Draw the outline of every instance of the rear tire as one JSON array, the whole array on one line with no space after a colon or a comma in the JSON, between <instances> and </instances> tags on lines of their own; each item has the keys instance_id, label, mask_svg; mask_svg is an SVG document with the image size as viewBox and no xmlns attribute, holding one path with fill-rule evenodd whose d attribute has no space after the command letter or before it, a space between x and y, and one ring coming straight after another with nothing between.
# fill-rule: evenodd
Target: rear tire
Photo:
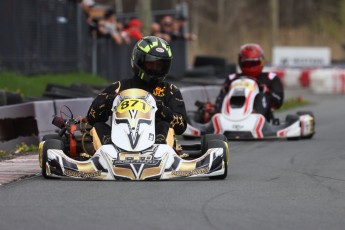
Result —
<instances>
[{"instance_id":1,"label":"rear tire","mask_svg":"<svg viewBox=\"0 0 345 230\"><path fill-rule=\"evenodd\" d=\"M226 178L228 173L229 154L229 150L228 143L221 140L210 140L205 144L206 150L212 148L222 148L223 150L224 155L223 161L225 165L225 169L223 174L218 176L209 177L209 179L214 180L222 180Z\"/></svg>"},{"instance_id":2,"label":"rear tire","mask_svg":"<svg viewBox=\"0 0 345 230\"><path fill-rule=\"evenodd\" d=\"M48 149L58 149L62 150L64 149L64 145L62 141L61 140L53 139L49 139L51 140L47 140L44 142L42 154L42 176L47 179L49 179L53 178L48 175L47 174L47 166L46 166L48 159L48 152L47 154Z\"/></svg>"},{"instance_id":3,"label":"rear tire","mask_svg":"<svg viewBox=\"0 0 345 230\"><path fill-rule=\"evenodd\" d=\"M187 136L183 135L183 139L188 140L194 140L200 138L197 136Z\"/></svg>"}]
</instances>

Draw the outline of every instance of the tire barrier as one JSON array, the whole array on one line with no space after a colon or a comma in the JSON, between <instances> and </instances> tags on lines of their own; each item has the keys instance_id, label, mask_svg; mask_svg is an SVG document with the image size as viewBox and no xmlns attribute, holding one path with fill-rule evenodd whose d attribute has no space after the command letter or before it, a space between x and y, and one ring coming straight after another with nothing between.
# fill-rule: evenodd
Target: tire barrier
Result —
<instances>
[{"instance_id":1,"label":"tire barrier","mask_svg":"<svg viewBox=\"0 0 345 230\"><path fill-rule=\"evenodd\" d=\"M72 111L75 116L85 116L91 103L94 98L76 98L72 99L64 99L28 102L14 105L0 106L0 150L5 150L10 151L14 150L16 146L23 142L27 144L38 144L44 135L55 132L56 128L52 123L52 118L56 115L60 115L60 109L64 106L68 106Z\"/></svg>"},{"instance_id":2,"label":"tire barrier","mask_svg":"<svg viewBox=\"0 0 345 230\"><path fill-rule=\"evenodd\" d=\"M92 87L87 85L79 84L79 85L75 83L70 86L64 86L56 84L49 84L47 85L44 93L43 94L44 97L52 98L53 99L58 99L77 98L94 97L98 95L98 92L94 91Z\"/></svg>"},{"instance_id":3,"label":"tire barrier","mask_svg":"<svg viewBox=\"0 0 345 230\"><path fill-rule=\"evenodd\" d=\"M22 96L18 93L5 91L5 90L0 89L0 106L6 105L10 105L22 103L23 101L23 100Z\"/></svg>"},{"instance_id":4,"label":"tire barrier","mask_svg":"<svg viewBox=\"0 0 345 230\"><path fill-rule=\"evenodd\" d=\"M339 68L289 68L281 69L272 67L264 68L264 71L271 71L276 73L282 79L284 86L288 88L294 88L298 87L311 89L314 93L327 94L345 94L345 69Z\"/></svg>"},{"instance_id":5,"label":"tire barrier","mask_svg":"<svg viewBox=\"0 0 345 230\"><path fill-rule=\"evenodd\" d=\"M225 58L214 56L196 56L194 61L193 68L186 71L185 75L184 76L186 77L203 78L208 78L211 76L224 79L227 75L231 74L236 72L236 66L237 65L228 63L228 62Z\"/></svg>"}]
</instances>

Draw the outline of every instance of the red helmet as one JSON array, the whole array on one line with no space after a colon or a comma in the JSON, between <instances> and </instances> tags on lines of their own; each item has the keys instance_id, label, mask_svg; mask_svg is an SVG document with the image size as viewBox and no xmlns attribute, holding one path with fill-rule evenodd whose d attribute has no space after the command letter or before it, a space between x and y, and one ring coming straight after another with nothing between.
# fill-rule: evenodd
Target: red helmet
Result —
<instances>
[{"instance_id":1,"label":"red helmet","mask_svg":"<svg viewBox=\"0 0 345 230\"><path fill-rule=\"evenodd\" d=\"M258 45L256 44L246 44L242 46L241 45L240 51L238 55L238 62L241 70L243 74L247 76L254 77L258 76L262 71L264 64L264 57L262 48Z\"/></svg>"}]
</instances>

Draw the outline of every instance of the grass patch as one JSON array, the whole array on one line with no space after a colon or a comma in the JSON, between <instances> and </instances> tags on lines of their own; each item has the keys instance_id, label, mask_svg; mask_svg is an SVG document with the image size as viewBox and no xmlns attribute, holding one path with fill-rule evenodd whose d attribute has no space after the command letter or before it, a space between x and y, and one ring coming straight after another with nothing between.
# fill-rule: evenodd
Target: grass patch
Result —
<instances>
[{"instance_id":1,"label":"grass patch","mask_svg":"<svg viewBox=\"0 0 345 230\"><path fill-rule=\"evenodd\" d=\"M0 161L3 160L11 159L19 156L30 155L34 154L38 154L38 146L36 145L30 144L32 145L27 145L26 143L22 143L18 145L17 144L15 150L11 151L0 150Z\"/></svg>"},{"instance_id":2,"label":"grass patch","mask_svg":"<svg viewBox=\"0 0 345 230\"><path fill-rule=\"evenodd\" d=\"M58 84L60 85L69 86L73 83L81 83L99 86L107 84L107 81L99 76L87 73L79 73L57 74L48 74L31 76L27 76L18 74L11 72L0 72L0 83L1 89L14 92L20 93L24 97L31 97L42 96L48 83Z\"/></svg>"},{"instance_id":3,"label":"grass patch","mask_svg":"<svg viewBox=\"0 0 345 230\"><path fill-rule=\"evenodd\" d=\"M28 145L25 143L21 143L21 144L16 146L16 150L13 152L17 154L20 153L34 152L38 152L38 146L36 145Z\"/></svg>"},{"instance_id":4,"label":"grass patch","mask_svg":"<svg viewBox=\"0 0 345 230\"><path fill-rule=\"evenodd\" d=\"M7 151L1 150L0 151L0 159L9 154Z\"/></svg>"},{"instance_id":5,"label":"grass patch","mask_svg":"<svg viewBox=\"0 0 345 230\"><path fill-rule=\"evenodd\" d=\"M276 112L285 111L291 109L302 106L308 105L309 103L310 102L306 100L299 96L295 98L291 98L287 100L285 100L282 106L282 107L277 110L274 111Z\"/></svg>"}]
</instances>

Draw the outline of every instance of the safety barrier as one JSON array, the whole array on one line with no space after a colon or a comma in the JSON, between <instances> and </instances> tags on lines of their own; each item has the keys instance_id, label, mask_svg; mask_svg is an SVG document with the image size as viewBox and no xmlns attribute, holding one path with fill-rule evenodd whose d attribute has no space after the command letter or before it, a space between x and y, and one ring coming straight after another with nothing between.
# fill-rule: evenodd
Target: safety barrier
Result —
<instances>
[{"instance_id":1,"label":"safety barrier","mask_svg":"<svg viewBox=\"0 0 345 230\"><path fill-rule=\"evenodd\" d=\"M292 88L299 87L311 89L314 93L329 94L345 94L345 68L289 68L281 69L272 67L268 67L263 70L266 71L271 71L276 73L282 80L284 87L288 88Z\"/></svg>"},{"instance_id":2,"label":"safety barrier","mask_svg":"<svg viewBox=\"0 0 345 230\"><path fill-rule=\"evenodd\" d=\"M321 70L316 70L312 72L310 76L310 81L311 83L310 88L314 91L312 92L323 94L345 94L345 69L319 69Z\"/></svg>"},{"instance_id":3,"label":"safety barrier","mask_svg":"<svg viewBox=\"0 0 345 230\"><path fill-rule=\"evenodd\" d=\"M20 104L4 106L0 106L0 150L13 150L15 146L23 142L27 144L38 144L44 135L54 132L57 128L52 124L53 115L59 115L60 108L67 105L72 111L75 116L85 116L93 98L76 98L74 99L65 99L29 102Z\"/></svg>"},{"instance_id":4,"label":"safety barrier","mask_svg":"<svg viewBox=\"0 0 345 230\"><path fill-rule=\"evenodd\" d=\"M51 124L54 115L59 115L60 109L64 106L68 106L72 111L75 116L85 116L93 98L86 98L64 99L46 101L37 101L5 106L0 106L0 149L5 150L13 150L16 144L23 142L30 144L38 144L42 137L47 134L55 131L56 127ZM285 87L292 87L297 86L308 87L316 93L345 94L345 69L306 69L302 70L294 69L285 69L284 71L280 70L271 70L277 72L283 80ZM180 89L188 112L196 111L195 101L210 102L214 103L220 91L221 85L209 85L207 86L201 86L183 87Z\"/></svg>"},{"instance_id":5,"label":"safety barrier","mask_svg":"<svg viewBox=\"0 0 345 230\"><path fill-rule=\"evenodd\" d=\"M308 88L310 85L310 73L315 70L312 68L303 68L305 69L299 68L283 68L267 67L263 70L265 71L269 71L274 72L279 76L283 83L284 87L290 88L294 88L299 87Z\"/></svg>"},{"instance_id":6,"label":"safety barrier","mask_svg":"<svg viewBox=\"0 0 345 230\"><path fill-rule=\"evenodd\" d=\"M57 128L52 123L53 116L60 115L60 111L67 110L62 108L67 105L72 111L74 117L81 116L85 116L93 99L92 97L88 98L61 99L55 100L36 101L13 105L3 106L0 107L0 150L6 150L10 151L14 150L16 146L23 142L27 144L38 144L44 135L54 133ZM214 101L218 94L221 86L212 85L210 86L205 86L183 87L180 89L188 111L195 111L196 109L194 104L196 100L203 101Z\"/></svg>"}]
</instances>

